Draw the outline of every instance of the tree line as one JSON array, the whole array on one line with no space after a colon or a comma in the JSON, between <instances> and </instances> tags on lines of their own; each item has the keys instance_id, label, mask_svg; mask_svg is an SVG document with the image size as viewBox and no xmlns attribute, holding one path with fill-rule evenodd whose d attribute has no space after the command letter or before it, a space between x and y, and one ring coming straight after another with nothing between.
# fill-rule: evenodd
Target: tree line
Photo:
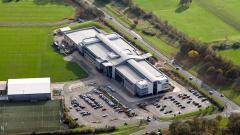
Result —
<instances>
[{"instance_id":1,"label":"tree line","mask_svg":"<svg viewBox=\"0 0 240 135\"><path fill-rule=\"evenodd\" d=\"M240 114L238 113L235 113L231 114L227 121L226 125L222 126L221 123L223 119L223 117L222 116L218 116L214 119L198 118L194 118L194 119L183 122L178 121L174 121L169 127L169 134L172 135L239 135L240 133Z\"/></svg>"}]
</instances>

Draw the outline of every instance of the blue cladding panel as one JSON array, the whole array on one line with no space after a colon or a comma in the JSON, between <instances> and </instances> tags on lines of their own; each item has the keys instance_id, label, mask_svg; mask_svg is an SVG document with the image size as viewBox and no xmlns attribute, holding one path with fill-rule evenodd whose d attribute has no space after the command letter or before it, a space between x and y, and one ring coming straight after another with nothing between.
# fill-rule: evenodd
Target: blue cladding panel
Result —
<instances>
[{"instance_id":1,"label":"blue cladding panel","mask_svg":"<svg viewBox=\"0 0 240 135\"><path fill-rule=\"evenodd\" d=\"M46 100L50 100L51 98L51 94L49 93L45 93L47 94L31 94L25 95L27 94L19 95L9 95L8 98L10 101L30 101L35 100L39 101Z\"/></svg>"}]
</instances>

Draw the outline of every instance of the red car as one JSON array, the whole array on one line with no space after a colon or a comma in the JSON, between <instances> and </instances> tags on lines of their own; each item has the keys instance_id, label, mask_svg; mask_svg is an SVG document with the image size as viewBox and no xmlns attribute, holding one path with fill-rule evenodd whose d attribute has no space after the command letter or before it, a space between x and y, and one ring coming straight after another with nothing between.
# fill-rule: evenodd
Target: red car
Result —
<instances>
[{"instance_id":1,"label":"red car","mask_svg":"<svg viewBox=\"0 0 240 135\"><path fill-rule=\"evenodd\" d=\"M103 107L102 111L106 111L108 109L104 108Z\"/></svg>"}]
</instances>

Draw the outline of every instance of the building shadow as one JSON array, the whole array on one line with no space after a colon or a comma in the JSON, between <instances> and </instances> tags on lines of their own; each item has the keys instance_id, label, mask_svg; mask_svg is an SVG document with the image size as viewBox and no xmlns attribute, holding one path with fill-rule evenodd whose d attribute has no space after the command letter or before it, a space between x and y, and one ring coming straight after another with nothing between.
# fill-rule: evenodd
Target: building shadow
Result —
<instances>
[{"instance_id":1,"label":"building shadow","mask_svg":"<svg viewBox=\"0 0 240 135\"><path fill-rule=\"evenodd\" d=\"M76 63L71 61L69 62L67 62L66 67L67 70L70 71L76 76L80 79L85 78L89 77L88 76L87 72L81 67ZM76 78L71 79L74 80L76 80Z\"/></svg>"}]
</instances>

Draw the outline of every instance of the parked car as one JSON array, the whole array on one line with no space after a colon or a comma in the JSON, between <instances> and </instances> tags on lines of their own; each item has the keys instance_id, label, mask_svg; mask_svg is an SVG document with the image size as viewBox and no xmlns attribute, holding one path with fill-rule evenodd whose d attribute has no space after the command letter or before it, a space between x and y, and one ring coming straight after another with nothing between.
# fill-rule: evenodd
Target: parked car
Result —
<instances>
[{"instance_id":1,"label":"parked car","mask_svg":"<svg viewBox=\"0 0 240 135\"><path fill-rule=\"evenodd\" d=\"M209 91L209 94L212 95L213 93L213 91Z\"/></svg>"},{"instance_id":2,"label":"parked car","mask_svg":"<svg viewBox=\"0 0 240 135\"><path fill-rule=\"evenodd\" d=\"M109 114L106 114L102 115L102 117L107 117L108 115Z\"/></svg>"}]
</instances>

